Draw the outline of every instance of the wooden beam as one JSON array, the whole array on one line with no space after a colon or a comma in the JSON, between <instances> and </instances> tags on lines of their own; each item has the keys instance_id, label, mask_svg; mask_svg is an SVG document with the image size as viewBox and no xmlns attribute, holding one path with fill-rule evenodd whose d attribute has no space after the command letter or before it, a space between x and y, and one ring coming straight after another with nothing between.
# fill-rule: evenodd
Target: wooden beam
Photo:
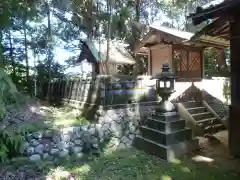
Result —
<instances>
[{"instance_id":1,"label":"wooden beam","mask_svg":"<svg viewBox=\"0 0 240 180\"><path fill-rule=\"evenodd\" d=\"M174 44L172 45L174 50L181 49L183 49L193 51L199 51L203 49L203 47L197 47L191 46L180 44Z\"/></svg>"},{"instance_id":2,"label":"wooden beam","mask_svg":"<svg viewBox=\"0 0 240 180\"><path fill-rule=\"evenodd\" d=\"M199 31L196 33L195 34L195 35L191 37L191 40L195 40L202 36L203 35L211 35L209 36L213 35L212 36L214 35L209 33L214 30L215 30L215 29L220 27L224 24L228 24L228 23L233 21L233 17L231 16L223 16L225 17L220 17L216 19L211 23L207 25Z\"/></svg>"},{"instance_id":3,"label":"wooden beam","mask_svg":"<svg viewBox=\"0 0 240 180\"><path fill-rule=\"evenodd\" d=\"M147 40L153 35L154 31L154 30L151 29L144 37L140 42L134 49L134 51L135 55L141 47L145 46Z\"/></svg>"},{"instance_id":4,"label":"wooden beam","mask_svg":"<svg viewBox=\"0 0 240 180\"><path fill-rule=\"evenodd\" d=\"M220 32L216 33L215 35L219 36L222 35L228 34L229 36L230 32L230 29L228 25L228 28L225 29Z\"/></svg>"},{"instance_id":5,"label":"wooden beam","mask_svg":"<svg viewBox=\"0 0 240 180\"><path fill-rule=\"evenodd\" d=\"M215 43L210 41L204 40L199 40L201 41L197 43L203 45L201 46L210 47L214 47L222 49L222 48L226 48L230 45L223 45L215 44L218 42Z\"/></svg>"},{"instance_id":6,"label":"wooden beam","mask_svg":"<svg viewBox=\"0 0 240 180\"><path fill-rule=\"evenodd\" d=\"M216 34L217 34L223 31L224 31L229 28L229 27L228 23L226 23L220 27L214 27L217 29L213 29L212 32L209 33Z\"/></svg>"},{"instance_id":7,"label":"wooden beam","mask_svg":"<svg viewBox=\"0 0 240 180\"><path fill-rule=\"evenodd\" d=\"M213 7L208 7L210 8L204 9L204 10L200 7L197 8L196 13L191 14L187 17L188 19L191 18L193 22L194 25L197 25L208 19L214 19L214 18L222 16L223 14L226 15L231 14L235 12L237 12L238 9L240 4L240 1L236 1L232 0L233 1L225 1L220 4Z\"/></svg>"}]
</instances>

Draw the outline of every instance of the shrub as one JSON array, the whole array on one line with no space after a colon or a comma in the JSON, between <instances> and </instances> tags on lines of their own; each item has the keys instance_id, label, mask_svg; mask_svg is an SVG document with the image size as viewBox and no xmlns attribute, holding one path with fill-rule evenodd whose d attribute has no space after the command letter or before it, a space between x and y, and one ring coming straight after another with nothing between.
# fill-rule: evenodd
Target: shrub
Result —
<instances>
[{"instance_id":1,"label":"shrub","mask_svg":"<svg viewBox=\"0 0 240 180\"><path fill-rule=\"evenodd\" d=\"M1 126L0 129L0 162L3 162L10 158L14 157L20 153L21 147L22 142L25 140L25 137L27 130L32 128L28 126L27 126L23 128L21 127L20 127L15 131L11 129L7 129L3 126ZM8 106L12 104L18 104L20 99L21 99L19 93L16 88L16 87L10 78L2 71L0 71L0 120L3 120L5 113L7 105Z\"/></svg>"}]
</instances>

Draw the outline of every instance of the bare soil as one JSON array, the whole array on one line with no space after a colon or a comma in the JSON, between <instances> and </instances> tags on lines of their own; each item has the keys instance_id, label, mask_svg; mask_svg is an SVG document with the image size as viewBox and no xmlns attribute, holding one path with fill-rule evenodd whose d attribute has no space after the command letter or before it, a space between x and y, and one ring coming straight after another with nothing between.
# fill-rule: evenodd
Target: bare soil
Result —
<instances>
[{"instance_id":1,"label":"bare soil","mask_svg":"<svg viewBox=\"0 0 240 180\"><path fill-rule=\"evenodd\" d=\"M240 159L232 157L229 152L228 143L228 131L226 130L224 131L219 132L215 134L214 135L214 136L207 138L200 137L199 139L200 145L201 148L199 152L196 152L192 155L195 156L197 155L205 157L213 159L211 160L213 161L208 163L208 164L215 167L222 169L229 170L233 171L240 172Z\"/></svg>"}]
</instances>

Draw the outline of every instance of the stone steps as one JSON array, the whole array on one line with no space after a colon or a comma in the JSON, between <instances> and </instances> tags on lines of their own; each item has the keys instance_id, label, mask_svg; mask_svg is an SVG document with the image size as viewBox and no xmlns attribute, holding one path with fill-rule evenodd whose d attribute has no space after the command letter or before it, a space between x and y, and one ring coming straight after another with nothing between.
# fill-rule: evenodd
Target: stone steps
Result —
<instances>
[{"instance_id":1,"label":"stone steps","mask_svg":"<svg viewBox=\"0 0 240 180\"><path fill-rule=\"evenodd\" d=\"M185 106L184 107L188 109L189 108L203 107L203 103L200 101L190 101L186 102L183 102L181 103Z\"/></svg>"},{"instance_id":2,"label":"stone steps","mask_svg":"<svg viewBox=\"0 0 240 180\"><path fill-rule=\"evenodd\" d=\"M187 108L187 109L190 114L195 114L200 113L207 112L207 109L205 107L201 106L197 107Z\"/></svg>"},{"instance_id":3,"label":"stone steps","mask_svg":"<svg viewBox=\"0 0 240 180\"><path fill-rule=\"evenodd\" d=\"M214 134L218 132L226 129L224 125L222 124L218 124L214 125L205 127L204 132L204 134Z\"/></svg>"},{"instance_id":4,"label":"stone steps","mask_svg":"<svg viewBox=\"0 0 240 180\"><path fill-rule=\"evenodd\" d=\"M204 106L203 102L199 101L190 101L188 102L184 102L182 103L183 105L195 121L197 127L199 127L203 130L204 134L208 133L213 134L225 128L221 127L223 126L220 120L221 119L217 119L212 112L208 111L208 109Z\"/></svg>"},{"instance_id":5,"label":"stone steps","mask_svg":"<svg viewBox=\"0 0 240 180\"><path fill-rule=\"evenodd\" d=\"M213 117L211 118L202 119L198 121L197 120L197 125L202 126L200 127L204 127L219 123L220 122L217 118Z\"/></svg>"},{"instance_id":6,"label":"stone steps","mask_svg":"<svg viewBox=\"0 0 240 180\"><path fill-rule=\"evenodd\" d=\"M213 118L215 116L210 112L202 112L204 113L191 114L193 118L197 121L199 121L203 119Z\"/></svg>"}]
</instances>

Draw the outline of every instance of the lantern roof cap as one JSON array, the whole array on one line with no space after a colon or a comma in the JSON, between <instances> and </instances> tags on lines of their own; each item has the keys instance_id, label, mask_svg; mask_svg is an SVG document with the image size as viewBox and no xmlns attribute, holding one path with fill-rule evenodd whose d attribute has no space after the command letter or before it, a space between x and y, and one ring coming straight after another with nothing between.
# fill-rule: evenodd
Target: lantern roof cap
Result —
<instances>
[{"instance_id":1,"label":"lantern roof cap","mask_svg":"<svg viewBox=\"0 0 240 180\"><path fill-rule=\"evenodd\" d=\"M152 78L155 79L174 79L175 77L174 73L169 71L170 67L169 69L169 64L167 63L163 63L162 66L162 72L157 74Z\"/></svg>"}]
</instances>

